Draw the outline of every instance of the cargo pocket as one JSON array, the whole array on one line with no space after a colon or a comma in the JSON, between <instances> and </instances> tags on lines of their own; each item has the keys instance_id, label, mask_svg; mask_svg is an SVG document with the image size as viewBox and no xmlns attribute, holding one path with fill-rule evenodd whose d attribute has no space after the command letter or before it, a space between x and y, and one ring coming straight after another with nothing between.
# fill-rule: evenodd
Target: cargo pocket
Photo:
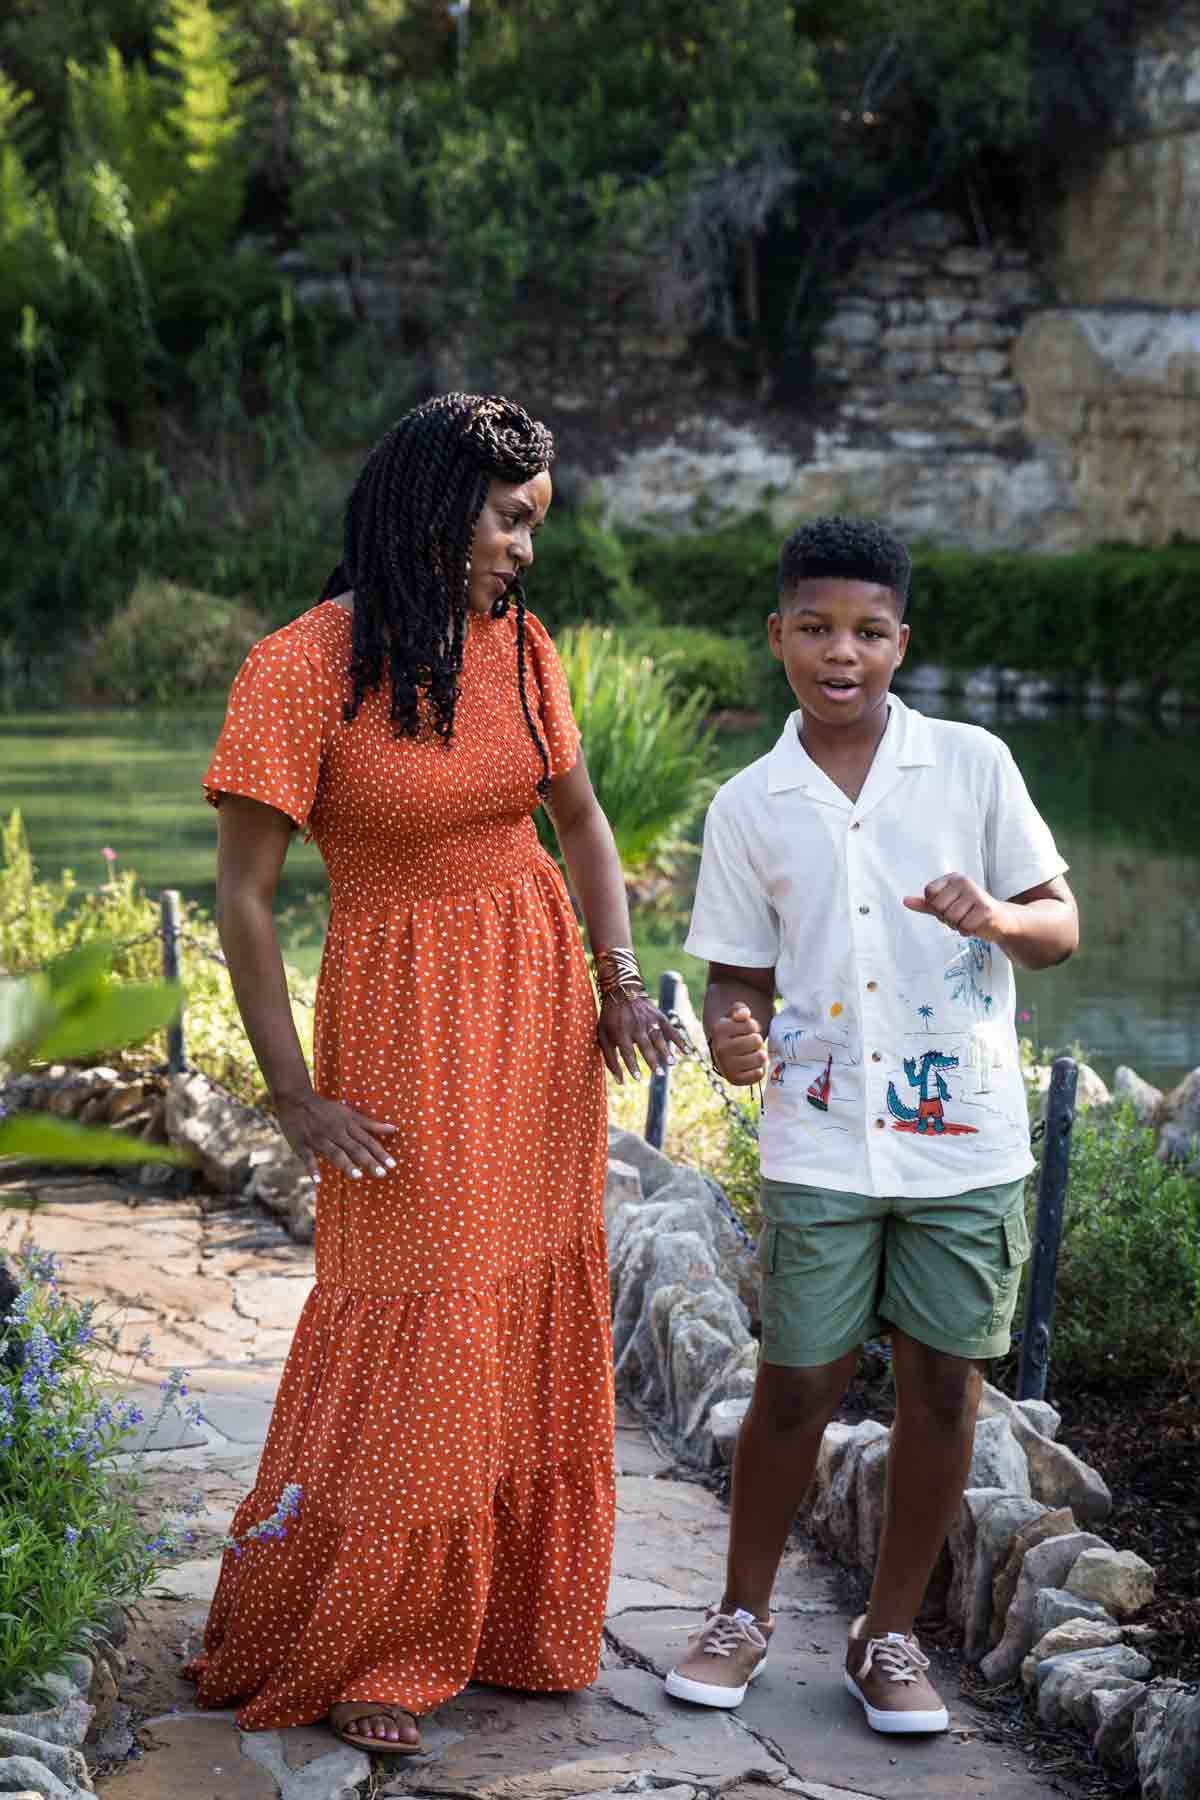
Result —
<instances>
[{"instance_id":1,"label":"cargo pocket","mask_svg":"<svg viewBox=\"0 0 1200 1800\"><path fill-rule=\"evenodd\" d=\"M1002 1259L998 1275L991 1327L993 1333L1011 1324L1022 1269L1030 1254L1031 1244L1023 1199L1011 1208L1002 1221Z\"/></svg>"}]
</instances>

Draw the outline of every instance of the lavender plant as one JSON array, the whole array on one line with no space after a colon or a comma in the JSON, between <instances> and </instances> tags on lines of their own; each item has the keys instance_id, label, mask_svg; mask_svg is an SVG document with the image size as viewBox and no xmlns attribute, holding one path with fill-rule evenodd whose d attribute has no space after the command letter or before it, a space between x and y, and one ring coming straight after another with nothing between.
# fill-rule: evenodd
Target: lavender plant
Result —
<instances>
[{"instance_id":1,"label":"lavender plant","mask_svg":"<svg viewBox=\"0 0 1200 1800\"><path fill-rule=\"evenodd\" d=\"M200 1424L203 1414L189 1395L186 1370L172 1369L159 1386L159 1404L149 1420L135 1400L114 1396L116 1341L91 1302L76 1302L60 1291L54 1257L26 1245L15 1258L16 1293L0 1323L0 1698L33 1685L59 1665L65 1653L87 1646L111 1603L133 1600L150 1586L161 1570L195 1542L188 1522L204 1510L199 1493L175 1505L151 1530L144 1524L144 1449L129 1456L131 1434L149 1423L144 1441L169 1413ZM300 1488L285 1487L274 1513L237 1540L221 1540L238 1554L249 1539L278 1540L299 1512ZM144 1361L150 1342L145 1338L131 1362Z\"/></svg>"}]
</instances>

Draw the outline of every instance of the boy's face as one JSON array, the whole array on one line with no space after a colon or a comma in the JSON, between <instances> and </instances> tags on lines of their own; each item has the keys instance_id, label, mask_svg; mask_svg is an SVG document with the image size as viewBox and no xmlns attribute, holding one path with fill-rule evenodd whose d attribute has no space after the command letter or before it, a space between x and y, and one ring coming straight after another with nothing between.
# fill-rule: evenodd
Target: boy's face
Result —
<instances>
[{"instance_id":1,"label":"boy's face","mask_svg":"<svg viewBox=\"0 0 1200 1800\"><path fill-rule=\"evenodd\" d=\"M797 702L804 713L828 726L850 726L860 722L884 702L895 670L902 663L909 637L909 626L900 622L897 598L890 588L855 580L824 578L799 581L780 600L780 609L768 619L768 638L772 654L782 662Z\"/></svg>"}]
</instances>

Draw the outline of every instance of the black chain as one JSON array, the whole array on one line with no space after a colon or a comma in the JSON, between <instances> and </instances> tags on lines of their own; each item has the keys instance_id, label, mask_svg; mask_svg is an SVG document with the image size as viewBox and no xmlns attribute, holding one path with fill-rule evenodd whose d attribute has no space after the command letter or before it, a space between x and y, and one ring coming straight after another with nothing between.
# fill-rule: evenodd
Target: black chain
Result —
<instances>
[{"instance_id":1,"label":"black chain","mask_svg":"<svg viewBox=\"0 0 1200 1800\"><path fill-rule=\"evenodd\" d=\"M229 966L227 960L222 953L212 950L193 934L180 930L179 941L187 944L203 958L227 970ZM288 988L289 997L294 1003L312 1009L315 1004L314 1000L304 995L296 993Z\"/></svg>"},{"instance_id":2,"label":"black chain","mask_svg":"<svg viewBox=\"0 0 1200 1800\"><path fill-rule=\"evenodd\" d=\"M695 1060L708 1084L732 1123L757 1143L759 1135L758 1128L746 1115L745 1111L730 1095L726 1084L709 1059L698 1049L679 1014L673 1011L666 1016L685 1041L684 1056Z\"/></svg>"}]
</instances>

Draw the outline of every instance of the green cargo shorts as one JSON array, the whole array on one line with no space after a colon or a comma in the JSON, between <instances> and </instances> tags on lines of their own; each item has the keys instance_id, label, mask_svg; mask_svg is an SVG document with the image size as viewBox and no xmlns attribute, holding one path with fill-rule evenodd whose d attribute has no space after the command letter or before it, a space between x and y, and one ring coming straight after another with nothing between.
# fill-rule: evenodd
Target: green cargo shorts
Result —
<instances>
[{"instance_id":1,"label":"green cargo shorts","mask_svg":"<svg viewBox=\"0 0 1200 1800\"><path fill-rule=\"evenodd\" d=\"M763 1230L759 1245L763 1360L784 1366L815 1367L830 1363L892 1325L934 1349L971 1360L997 1357L1008 1350L1022 1267L1030 1251L1021 1180L937 1198L875 1197L762 1179Z\"/></svg>"}]
</instances>

